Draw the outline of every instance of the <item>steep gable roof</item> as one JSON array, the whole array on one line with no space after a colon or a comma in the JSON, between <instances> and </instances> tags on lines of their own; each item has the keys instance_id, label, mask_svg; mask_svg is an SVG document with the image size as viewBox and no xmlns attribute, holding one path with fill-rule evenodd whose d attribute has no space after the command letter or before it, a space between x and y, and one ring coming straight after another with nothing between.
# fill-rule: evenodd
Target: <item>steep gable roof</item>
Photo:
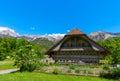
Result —
<instances>
[{"instance_id":1,"label":"steep gable roof","mask_svg":"<svg viewBox=\"0 0 120 81\"><path fill-rule=\"evenodd\" d=\"M63 51L68 50L75 50L82 51L84 50L80 48L78 49L61 49L61 46L65 41L66 40L72 36L72 35L75 36L73 35L77 36L81 37L80 36L86 40L91 44L92 49L91 50L103 52L106 52L106 54L111 53L109 51L94 41L87 36L87 35L76 28L73 29L73 30L68 33L68 34L63 37L63 39L62 39L57 43L50 49L45 53L48 54L52 51L58 51L62 50L60 51L65 50Z\"/></svg>"},{"instance_id":2,"label":"steep gable roof","mask_svg":"<svg viewBox=\"0 0 120 81\"><path fill-rule=\"evenodd\" d=\"M70 31L67 35L74 35L85 34L83 32L76 28L74 28L74 29Z\"/></svg>"}]
</instances>

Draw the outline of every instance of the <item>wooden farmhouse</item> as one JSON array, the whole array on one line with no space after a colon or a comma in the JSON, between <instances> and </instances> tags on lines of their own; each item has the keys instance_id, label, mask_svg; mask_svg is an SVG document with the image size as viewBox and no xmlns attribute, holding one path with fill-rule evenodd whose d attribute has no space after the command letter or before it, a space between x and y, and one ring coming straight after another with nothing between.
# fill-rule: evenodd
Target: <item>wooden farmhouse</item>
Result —
<instances>
[{"instance_id":1,"label":"wooden farmhouse","mask_svg":"<svg viewBox=\"0 0 120 81\"><path fill-rule=\"evenodd\" d=\"M77 64L92 63L99 63L99 60L103 59L104 57L110 53L108 50L101 46L97 43L88 37L87 35L76 28L74 29L64 36L62 40L61 40L45 53L47 54L51 57L52 57L55 62L58 62L62 64Z\"/></svg>"}]
</instances>

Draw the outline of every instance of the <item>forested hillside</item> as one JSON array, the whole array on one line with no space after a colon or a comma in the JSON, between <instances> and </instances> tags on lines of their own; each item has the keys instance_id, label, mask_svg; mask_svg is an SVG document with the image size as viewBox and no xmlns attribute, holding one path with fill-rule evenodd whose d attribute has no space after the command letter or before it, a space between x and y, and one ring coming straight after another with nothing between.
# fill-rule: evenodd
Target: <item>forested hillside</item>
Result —
<instances>
[{"instance_id":1,"label":"forested hillside","mask_svg":"<svg viewBox=\"0 0 120 81\"><path fill-rule=\"evenodd\" d=\"M46 38L37 38L39 39L35 39L35 40L31 42L33 43L41 47L42 47L42 48L44 52L51 48L54 44L54 42L49 40Z\"/></svg>"}]
</instances>

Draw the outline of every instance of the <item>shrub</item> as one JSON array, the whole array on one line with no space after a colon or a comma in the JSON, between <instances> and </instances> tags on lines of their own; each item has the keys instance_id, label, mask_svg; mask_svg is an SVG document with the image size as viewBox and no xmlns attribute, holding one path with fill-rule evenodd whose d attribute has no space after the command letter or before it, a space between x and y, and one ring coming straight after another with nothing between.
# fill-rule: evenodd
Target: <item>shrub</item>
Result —
<instances>
[{"instance_id":1,"label":"shrub","mask_svg":"<svg viewBox=\"0 0 120 81\"><path fill-rule=\"evenodd\" d=\"M51 66L53 66L53 63L51 62L48 64Z\"/></svg>"},{"instance_id":2,"label":"shrub","mask_svg":"<svg viewBox=\"0 0 120 81\"><path fill-rule=\"evenodd\" d=\"M106 77L106 73L107 74L105 71L101 71L99 75L101 76L99 77Z\"/></svg>"},{"instance_id":3,"label":"shrub","mask_svg":"<svg viewBox=\"0 0 120 81\"><path fill-rule=\"evenodd\" d=\"M20 68L21 73L23 71L27 71L31 72L36 69L37 65L36 63L24 63Z\"/></svg>"},{"instance_id":4,"label":"shrub","mask_svg":"<svg viewBox=\"0 0 120 81\"><path fill-rule=\"evenodd\" d=\"M49 64L47 63L42 63L42 66L49 66Z\"/></svg>"},{"instance_id":5,"label":"shrub","mask_svg":"<svg viewBox=\"0 0 120 81\"><path fill-rule=\"evenodd\" d=\"M71 64L69 65L69 69L75 69L75 66Z\"/></svg>"},{"instance_id":6,"label":"shrub","mask_svg":"<svg viewBox=\"0 0 120 81\"><path fill-rule=\"evenodd\" d=\"M116 79L120 78L120 68L115 68L108 71L109 72L104 71L100 72L100 77L108 78L112 78Z\"/></svg>"},{"instance_id":7,"label":"shrub","mask_svg":"<svg viewBox=\"0 0 120 81\"><path fill-rule=\"evenodd\" d=\"M55 63L56 66L60 66L61 64L58 62Z\"/></svg>"},{"instance_id":8,"label":"shrub","mask_svg":"<svg viewBox=\"0 0 120 81\"><path fill-rule=\"evenodd\" d=\"M71 73L71 69L70 69L66 72Z\"/></svg>"},{"instance_id":9,"label":"shrub","mask_svg":"<svg viewBox=\"0 0 120 81\"><path fill-rule=\"evenodd\" d=\"M80 73L80 71L81 70L77 69L76 68L75 73Z\"/></svg>"},{"instance_id":10,"label":"shrub","mask_svg":"<svg viewBox=\"0 0 120 81\"><path fill-rule=\"evenodd\" d=\"M101 68L101 66L97 65L96 64L95 68Z\"/></svg>"},{"instance_id":11,"label":"shrub","mask_svg":"<svg viewBox=\"0 0 120 81\"><path fill-rule=\"evenodd\" d=\"M95 68L95 66L93 65L88 66L91 68Z\"/></svg>"},{"instance_id":12,"label":"shrub","mask_svg":"<svg viewBox=\"0 0 120 81\"><path fill-rule=\"evenodd\" d=\"M87 70L83 70L83 73L86 74L87 72Z\"/></svg>"},{"instance_id":13,"label":"shrub","mask_svg":"<svg viewBox=\"0 0 120 81\"><path fill-rule=\"evenodd\" d=\"M93 74L95 73L91 70L88 70L88 74Z\"/></svg>"},{"instance_id":14,"label":"shrub","mask_svg":"<svg viewBox=\"0 0 120 81\"><path fill-rule=\"evenodd\" d=\"M80 68L86 68L88 66L86 65L79 65Z\"/></svg>"},{"instance_id":15,"label":"shrub","mask_svg":"<svg viewBox=\"0 0 120 81\"><path fill-rule=\"evenodd\" d=\"M59 72L58 68L56 66L53 70L53 74L58 74Z\"/></svg>"},{"instance_id":16,"label":"shrub","mask_svg":"<svg viewBox=\"0 0 120 81\"><path fill-rule=\"evenodd\" d=\"M112 70L112 73L115 78L116 78L120 77L120 68L116 68Z\"/></svg>"},{"instance_id":17,"label":"shrub","mask_svg":"<svg viewBox=\"0 0 120 81\"><path fill-rule=\"evenodd\" d=\"M106 70L110 70L109 66L104 66L103 69Z\"/></svg>"}]
</instances>

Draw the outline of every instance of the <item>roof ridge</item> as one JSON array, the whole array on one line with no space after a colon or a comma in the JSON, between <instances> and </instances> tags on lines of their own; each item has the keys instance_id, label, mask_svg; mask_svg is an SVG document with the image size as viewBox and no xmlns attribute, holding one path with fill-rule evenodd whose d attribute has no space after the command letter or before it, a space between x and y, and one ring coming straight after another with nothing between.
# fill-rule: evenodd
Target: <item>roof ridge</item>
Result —
<instances>
[{"instance_id":1,"label":"roof ridge","mask_svg":"<svg viewBox=\"0 0 120 81\"><path fill-rule=\"evenodd\" d=\"M68 33L67 35L71 35L82 34L86 34L84 33L80 30L77 28L75 28L69 32Z\"/></svg>"}]
</instances>

